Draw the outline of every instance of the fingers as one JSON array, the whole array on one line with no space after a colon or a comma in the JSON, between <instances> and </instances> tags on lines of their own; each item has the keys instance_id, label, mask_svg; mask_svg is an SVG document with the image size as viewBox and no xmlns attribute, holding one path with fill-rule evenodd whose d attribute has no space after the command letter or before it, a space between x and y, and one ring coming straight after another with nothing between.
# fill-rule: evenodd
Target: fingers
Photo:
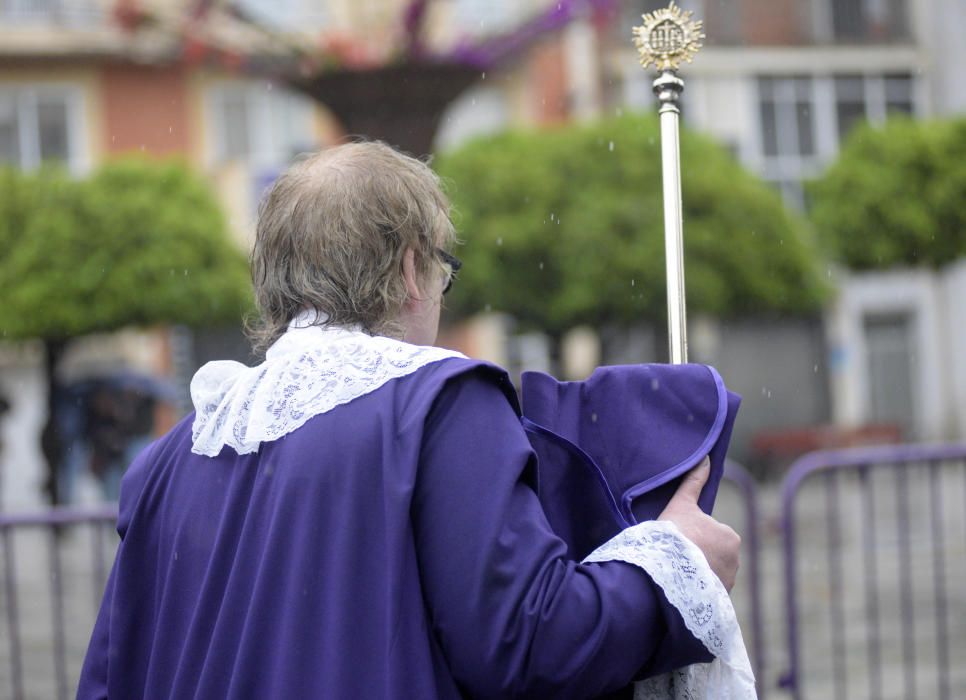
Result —
<instances>
[{"instance_id":1,"label":"fingers","mask_svg":"<svg viewBox=\"0 0 966 700\"><path fill-rule=\"evenodd\" d=\"M699 465L686 474L674 495L672 501L678 502L697 503L700 494L710 475L710 460L706 456Z\"/></svg>"}]
</instances>

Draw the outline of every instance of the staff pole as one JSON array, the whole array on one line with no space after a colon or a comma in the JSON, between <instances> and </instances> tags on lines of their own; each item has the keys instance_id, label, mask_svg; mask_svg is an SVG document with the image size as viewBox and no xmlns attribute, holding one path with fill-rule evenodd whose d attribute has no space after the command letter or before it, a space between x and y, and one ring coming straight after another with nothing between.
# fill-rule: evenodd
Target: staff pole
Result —
<instances>
[{"instance_id":1,"label":"staff pole","mask_svg":"<svg viewBox=\"0 0 966 700\"><path fill-rule=\"evenodd\" d=\"M660 104L659 110L661 131L663 199L664 211L669 351L671 364L687 363L686 304L683 253L683 223L680 168L679 123L680 110L678 104L685 83L676 74L682 61L690 62L701 45L704 35L701 30L701 22L691 20L691 11L685 12L671 2L668 8L643 15L644 25L634 28L635 41L643 68L653 64L660 73L653 83L653 90Z\"/></svg>"}]
</instances>

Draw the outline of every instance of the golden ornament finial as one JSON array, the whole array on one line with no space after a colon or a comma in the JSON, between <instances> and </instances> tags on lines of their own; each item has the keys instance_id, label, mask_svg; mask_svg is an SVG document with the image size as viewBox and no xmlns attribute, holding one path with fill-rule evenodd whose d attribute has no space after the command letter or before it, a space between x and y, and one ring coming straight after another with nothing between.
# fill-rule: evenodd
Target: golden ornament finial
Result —
<instances>
[{"instance_id":1,"label":"golden ornament finial","mask_svg":"<svg viewBox=\"0 0 966 700\"><path fill-rule=\"evenodd\" d=\"M677 71L682 61L691 62L705 38L702 22L693 20L691 11L683 11L672 1L668 7L643 15L644 25L633 28L635 45L638 49L641 65L645 68L652 64L660 71L670 70Z\"/></svg>"}]
</instances>

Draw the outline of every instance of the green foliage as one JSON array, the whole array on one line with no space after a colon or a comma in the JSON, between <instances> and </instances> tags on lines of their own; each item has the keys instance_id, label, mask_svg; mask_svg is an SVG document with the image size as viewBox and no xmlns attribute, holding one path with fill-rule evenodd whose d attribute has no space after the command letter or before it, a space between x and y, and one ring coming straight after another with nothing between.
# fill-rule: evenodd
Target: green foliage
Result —
<instances>
[{"instance_id":1,"label":"green foliage","mask_svg":"<svg viewBox=\"0 0 966 700\"><path fill-rule=\"evenodd\" d=\"M75 180L54 169L25 174L11 169L0 171L0 296L0 334L9 339L36 337L51 340L62 340L88 333L113 330L124 326L175 323L194 325L237 321L250 304L250 287L244 255L228 239L225 217L206 185L183 166L128 159L108 164L85 180Z\"/></svg>"},{"instance_id":2,"label":"green foliage","mask_svg":"<svg viewBox=\"0 0 966 700\"><path fill-rule=\"evenodd\" d=\"M852 132L837 160L821 178L810 185L809 193L813 201L811 215L822 240L835 257L854 269L882 268L899 265L940 267L966 254L966 133L966 119L937 122L913 121L907 118L893 118L880 128L865 125Z\"/></svg>"},{"instance_id":3,"label":"green foliage","mask_svg":"<svg viewBox=\"0 0 966 700\"><path fill-rule=\"evenodd\" d=\"M663 321L666 316L660 138L656 116L627 116L586 126L571 126L556 131L512 132L473 142L437 160L437 169L447 182L458 227L466 242L460 253L467 263L451 296L455 312L467 314L488 308L508 312L523 322L557 333L580 323ZM686 279L689 309L721 316L773 312L808 313L818 308L827 292L805 224L784 209L778 194L741 168L727 151L705 137L684 131L682 138Z\"/></svg>"}]
</instances>

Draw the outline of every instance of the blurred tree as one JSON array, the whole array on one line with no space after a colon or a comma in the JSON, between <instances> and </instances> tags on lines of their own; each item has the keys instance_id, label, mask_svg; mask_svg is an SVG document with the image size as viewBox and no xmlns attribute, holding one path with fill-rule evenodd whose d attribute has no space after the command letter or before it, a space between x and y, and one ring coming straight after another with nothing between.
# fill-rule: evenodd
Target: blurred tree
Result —
<instances>
[{"instance_id":1,"label":"blurred tree","mask_svg":"<svg viewBox=\"0 0 966 700\"><path fill-rule=\"evenodd\" d=\"M454 312L467 315L488 308L509 313L523 323L557 336L579 323L629 325L644 320L664 324L666 316L660 141L657 117L637 115L543 132L516 131L476 141L437 159L436 168L448 182L457 228L465 234L466 244L460 254L467 260L451 298ZM818 309L827 292L807 227L783 207L778 193L743 169L725 149L703 136L682 132L683 184L687 299L689 309L719 316L772 312L811 313Z\"/></svg>"},{"instance_id":2,"label":"blurred tree","mask_svg":"<svg viewBox=\"0 0 966 700\"><path fill-rule=\"evenodd\" d=\"M57 367L71 339L90 333L111 331L124 327L171 323L195 325L237 322L250 304L250 285L244 255L228 240L226 220L205 183L181 165L132 160L107 164L87 180L75 180L54 169L25 174L12 169L0 170L0 296L0 337L8 340L38 338L45 342L50 411L42 440L51 476L65 449L57 433L57 403L62 390L57 377ZM49 481L52 500L57 503L56 478Z\"/></svg>"},{"instance_id":3,"label":"blurred tree","mask_svg":"<svg viewBox=\"0 0 966 700\"><path fill-rule=\"evenodd\" d=\"M862 126L852 132L837 160L821 178L810 184L808 191L812 201L811 215L822 241L834 256L849 267L860 270L901 265L939 267L966 255L966 148L966 119L942 121L917 121L897 116L881 127Z\"/></svg>"}]
</instances>

